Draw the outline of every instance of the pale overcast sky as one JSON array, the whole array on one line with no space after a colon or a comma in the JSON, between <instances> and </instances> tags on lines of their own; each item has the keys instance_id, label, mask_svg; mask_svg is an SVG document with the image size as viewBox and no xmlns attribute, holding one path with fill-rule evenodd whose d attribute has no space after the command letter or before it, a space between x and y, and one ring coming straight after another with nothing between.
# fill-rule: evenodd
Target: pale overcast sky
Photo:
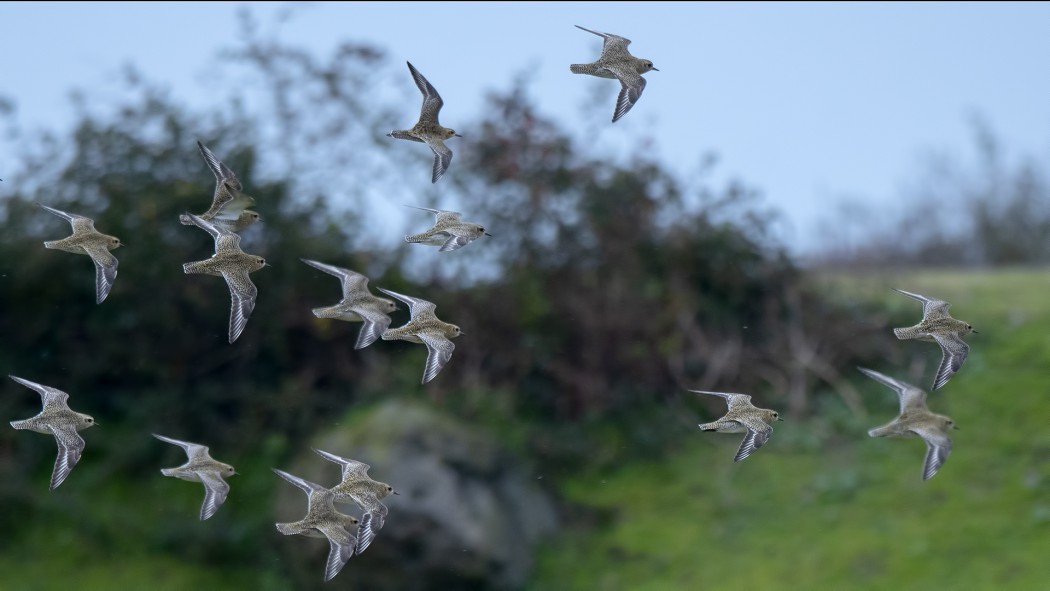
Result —
<instances>
[{"instance_id":1,"label":"pale overcast sky","mask_svg":"<svg viewBox=\"0 0 1050 591\"><path fill-rule=\"evenodd\" d=\"M325 54L345 39L370 42L387 51L393 68L410 59L439 88L446 103L441 122L474 119L488 89L506 89L516 72L534 70L532 93L542 111L570 129L596 85L608 87L603 116L611 117L618 87L615 82L570 74L568 64L595 60L601 40L572 26L577 25L630 37L632 54L652 60L660 71L647 74L648 85L640 101L624 119L604 129L597 141L614 147L651 133L670 168L686 174L707 150L719 153L718 178L737 177L764 192L765 203L783 211L792 226L786 236L797 249L806 247L819 219L842 194L893 206L901 197L900 186L918 173L922 155L934 150L964 157L972 150L969 116L980 112L1011 151L1050 158L1050 4L1046 3L499 3L311 3L279 30L282 41ZM233 47L238 7L248 5L264 24L289 5L242 3L0 3L1 95L13 100L21 128L65 130L73 120L68 91L78 87L99 101L118 92L120 66L130 62L189 106L206 108L215 100L208 92L210 61L221 47ZM0 171L10 162L10 146L0 143Z\"/></svg>"}]
</instances>

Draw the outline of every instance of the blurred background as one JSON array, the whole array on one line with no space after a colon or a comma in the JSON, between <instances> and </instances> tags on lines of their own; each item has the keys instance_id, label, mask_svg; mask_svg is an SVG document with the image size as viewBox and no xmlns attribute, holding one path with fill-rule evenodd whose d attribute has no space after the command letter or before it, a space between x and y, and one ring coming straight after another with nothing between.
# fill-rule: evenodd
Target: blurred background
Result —
<instances>
[{"instance_id":1,"label":"blurred background","mask_svg":"<svg viewBox=\"0 0 1050 591\"><path fill-rule=\"evenodd\" d=\"M1045 294L1050 281L1050 79L1040 75L1050 48L1050 6L995 3L962 5L574 4L177 4L6 4L0 7L4 63L0 102L0 369L69 392L71 408L95 416L82 460L58 490L47 490L56 450L52 436L0 428L0 572L9 589L489 589L892 588L1041 589L1050 574L1050 435L1046 428L1050 311ZM942 354L935 344L895 340L891 328L918 323L922 307L891 287L948 300L955 317L974 324L970 357L928 406L960 424L949 460L932 480L921 481L924 446L919 440L870 439L865 432L897 415L896 394L855 371L862 365L929 389ZM384 530L331 583L323 583L325 540L282 536L273 526L305 515L305 496L271 472L276 467L328 486L338 482L338 468L310 451L312 446L367 462L372 477L395 486ZM380 287L434 301L439 317L464 329L451 360L434 381L420 386L426 348L399 340L353 350L360 324L316 319L309 310L339 301L339 283L300 261L301 257L358 270ZM228 344L229 291L219 278L183 275L181 264L211 256L212 239L177 216L208 209L215 181L197 150L199 139L236 172L264 221L243 231L242 247L273 265L253 274L258 304L240 339ZM596 60L602 42L573 24L632 38L631 52L656 63L643 97L623 120L610 124L618 84L568 73L568 64ZM35 202L94 218L98 230L121 238L119 278L105 303L95 305L90 259L44 248L41 242L69 236L70 226ZM699 432L696 425L724 415L724 402L687 389L743 392L785 416L768 444L741 464L731 461L742 436ZM463 135L448 142L455 155L447 175L430 184L431 151L384 135L415 123L421 101L404 61L411 60L445 98L440 121ZM207 522L197 519L204 488L160 475L186 456L150 433L201 443L237 470L227 502ZM451 254L403 242L403 235L427 229L434 217L404 204L459 210L492 233ZM40 412L39 395L9 380L0 390L0 420L21 420Z\"/></svg>"}]
</instances>

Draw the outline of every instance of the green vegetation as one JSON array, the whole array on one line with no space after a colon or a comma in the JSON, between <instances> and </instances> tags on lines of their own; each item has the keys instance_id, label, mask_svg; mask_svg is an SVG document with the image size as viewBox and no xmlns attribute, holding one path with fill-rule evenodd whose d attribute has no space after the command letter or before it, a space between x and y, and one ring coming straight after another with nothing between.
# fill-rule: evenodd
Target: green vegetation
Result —
<instances>
[{"instance_id":1,"label":"green vegetation","mask_svg":"<svg viewBox=\"0 0 1050 591\"><path fill-rule=\"evenodd\" d=\"M782 423L770 443L743 463L733 464L732 457L740 437L697 432L667 461L633 462L609 471L589 472L563 480L561 487L582 515L605 514L606 522L594 528L578 527L544 548L533 589L628 590L701 589L1044 589L1050 570L1046 557L1050 546L1050 431L1046 428L1050 399L1047 382L1050 341L1050 310L1045 298L1050 270L1019 269L974 272L918 271L859 276L844 274L821 277L817 282L842 301L874 300L893 311L884 330L918 321L920 306L888 288L899 287L951 301L953 316L970 321L980 333L969 338L972 353L958 374L943 388L929 395L931 410L951 415L960 426L949 461L931 481L920 480L924 446L920 439L870 439L864 430L892 419L896 404L894 392L857 374L854 382L862 392L870 417L839 433L827 430L820 414L800 424ZM907 355L928 358L920 374L910 374L908 364L881 364L873 368L928 388L941 352L931 343L900 342ZM827 433L815 448L799 431Z\"/></svg>"}]
</instances>

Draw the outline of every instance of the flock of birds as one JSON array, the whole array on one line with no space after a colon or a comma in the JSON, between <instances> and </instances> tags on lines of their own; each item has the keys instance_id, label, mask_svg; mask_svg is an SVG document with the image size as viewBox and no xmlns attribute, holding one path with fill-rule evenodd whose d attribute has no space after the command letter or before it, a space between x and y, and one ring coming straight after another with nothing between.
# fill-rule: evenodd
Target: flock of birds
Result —
<instances>
[{"instance_id":1,"label":"flock of birds","mask_svg":"<svg viewBox=\"0 0 1050 591\"><path fill-rule=\"evenodd\" d=\"M920 388L870 369L858 367L859 371L898 392L900 407L899 415L888 424L868 430L869 437L920 437L926 442L927 450L923 470L923 479L927 480L935 474L947 459L952 447L950 431L958 428L950 417L931 412L926 404L927 394ZM902 340L918 339L938 343L942 351L942 358L933 383L932 390L941 389L961 367L969 352L969 347L961 337L975 331L971 325L950 316L948 302L907 291L895 289L900 293L921 301L923 305L923 319L914 326L893 329L896 337ZM781 419L776 411L754 407L751 397L745 394L690 390L695 393L719 396L727 400L729 410L725 416L713 422L699 425L701 430L728 433L746 433L733 461L743 460L768 441L773 431L772 423Z\"/></svg>"},{"instance_id":2,"label":"flock of birds","mask_svg":"<svg viewBox=\"0 0 1050 591\"><path fill-rule=\"evenodd\" d=\"M274 468L276 475L303 490L307 496L307 515L296 522L275 524L282 534L327 538L330 545L324 580L332 580L351 557L365 551L384 524L388 510L381 500L396 491L389 485L369 478L367 464L315 448L315 453L341 466L341 482L328 488ZM249 275L268 265L264 258L241 251L239 231L261 220L236 174L198 140L198 149L217 180L211 206L205 213L180 215L180 223L204 229L214 240L214 253L209 259L183 264L184 273L220 276L227 282L231 298L228 339L231 344L241 335L254 309L258 292ZM462 334L460 328L437 318L433 302L379 288L383 292L408 306L410 321L392 330L390 315L399 308L393 300L371 294L367 277L358 272L305 258L304 263L340 279L343 298L336 304L311 310L316 317L363 323L354 348L363 349L377 340L405 340L426 345L428 354L421 383L432 381L450 359L455 346L452 340ZM93 417L70 410L66 392L12 375L14 381L40 393L43 410L33 418L11 422L12 427L53 435L59 447L50 485L52 491L64 481L80 458L86 443L77 432L95 425ZM947 417L929 412L923 390L866 368L859 370L899 392L901 414L888 424L868 431L871 436L921 436L929 447L922 478L929 479L945 461L952 447L948 432L955 424ZM604 38L603 49L597 62L571 65L570 72L620 80L621 86L612 121L618 121L636 104L647 82L641 75L655 68L651 61L632 56L627 49L630 39L577 27ZM961 336L973 331L970 325L951 318L948 303L905 291L900 292L924 302L923 320L914 327L894 329L897 338L931 340L940 344L944 355L933 386L939 389L959 369L969 350ZM91 256L96 268L96 303L103 303L117 278L118 260L109 252L123 245L118 238L97 232L92 219L40 204L42 208L70 222L73 232L68 238L43 243L46 248ZM232 466L213 459L206 446L155 434L154 438L181 447L188 457L184 465L160 470L163 475L202 483L206 492L199 519L213 517L231 490L225 478L237 473ZM734 461L745 459L770 439L773 422L781 420L777 412L752 406L749 395L691 390L727 399L728 413L716 421L700 425L701 430L745 434ZM437 122L443 100L430 82L409 62L407 67L424 98L418 122L410 129L390 131L389 137L426 143L434 153L432 183L447 171L453 154L443 141L460 135ZM421 233L404 237L406 242L438 246L441 252L456 250L484 235L491 236L482 225L464 221L458 212L417 208L435 214L434 226ZM355 504L363 510L361 518L339 512L335 503Z\"/></svg>"}]
</instances>

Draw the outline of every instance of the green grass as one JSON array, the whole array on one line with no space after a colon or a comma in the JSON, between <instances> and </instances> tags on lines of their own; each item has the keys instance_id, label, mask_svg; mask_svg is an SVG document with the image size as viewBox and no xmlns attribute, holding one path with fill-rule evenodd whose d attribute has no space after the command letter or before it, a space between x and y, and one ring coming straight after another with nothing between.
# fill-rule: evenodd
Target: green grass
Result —
<instances>
[{"instance_id":1,"label":"green grass","mask_svg":"<svg viewBox=\"0 0 1050 591\"><path fill-rule=\"evenodd\" d=\"M609 473L585 473L564 480L559 487L583 514L603 512L611 516L604 525L572 528L542 549L531 590L637 591L675 589L1046 589L1050 578L1050 297L1050 271L1025 269L981 272L936 271L856 276L841 274L816 278L831 296L845 301L885 302L889 316L921 318L920 304L889 289L896 287L951 301L953 316L971 322L980 333L967 338L972 352L960 372L942 389L930 394L930 409L952 416L962 430L953 433L953 454L932 480L920 480L925 445L918 439L871 439L864 430L892 419L896 402L892 391L857 374L856 380L871 415L865 424L845 422L853 432L825 435L816 447L804 430L826 430L819 416L808 424L780 423L769 444L741 464L731 462L741 436L697 432L676 455L660 462L627 464ZM933 343L900 342L901 346L930 360L918 385L928 389L941 354ZM905 378L907 369L885 366L874 369Z\"/></svg>"}]
</instances>

